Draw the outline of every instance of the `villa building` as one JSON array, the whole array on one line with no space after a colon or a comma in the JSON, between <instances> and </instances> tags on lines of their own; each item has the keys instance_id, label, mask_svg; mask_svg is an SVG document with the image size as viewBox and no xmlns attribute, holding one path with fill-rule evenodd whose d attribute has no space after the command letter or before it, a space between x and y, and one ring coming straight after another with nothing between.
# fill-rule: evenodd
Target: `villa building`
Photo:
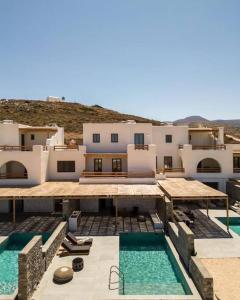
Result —
<instances>
[{"instance_id":1,"label":"villa building","mask_svg":"<svg viewBox=\"0 0 240 300\"><path fill-rule=\"evenodd\" d=\"M98 211L101 207L105 208L114 205L110 194L94 195L91 200L91 189L100 184L104 186L130 185L135 189L150 184L155 190L159 180L164 180L168 178L193 178L223 192L226 192L226 184L230 178L240 178L240 144L224 144L224 128L190 128L186 126L175 126L171 125L159 126L154 126L150 123L137 123L131 120L118 123L89 123L83 124L83 145L77 145L73 142L68 145L64 145L64 129L56 125L40 127L29 126L15 123L9 120L0 122L0 186L14 187L19 186L40 186L47 182L58 182L71 181L80 186L84 186L89 191L88 202L81 203L81 193L73 199L79 200L81 210L88 211ZM45 200L41 197L27 200L22 197L18 202L17 209L21 211L39 211L51 212L59 209L59 203L63 200L60 192L57 197L51 198L46 194ZM7 212L11 210L11 201L7 199L0 201L0 212ZM121 206L129 209L135 206L140 206L140 196L135 195L129 203ZM156 204L151 197L156 194L152 193L148 205L148 209L154 208Z\"/></svg>"}]
</instances>

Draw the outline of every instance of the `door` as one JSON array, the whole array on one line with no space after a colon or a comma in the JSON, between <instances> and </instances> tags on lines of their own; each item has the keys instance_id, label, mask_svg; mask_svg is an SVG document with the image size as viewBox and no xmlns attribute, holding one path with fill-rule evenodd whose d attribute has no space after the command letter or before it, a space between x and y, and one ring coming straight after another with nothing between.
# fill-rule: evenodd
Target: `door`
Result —
<instances>
[{"instance_id":1,"label":"door","mask_svg":"<svg viewBox=\"0 0 240 300\"><path fill-rule=\"evenodd\" d=\"M112 159L112 172L122 172L122 162L120 158L116 158L118 159Z\"/></svg>"},{"instance_id":2,"label":"door","mask_svg":"<svg viewBox=\"0 0 240 300\"><path fill-rule=\"evenodd\" d=\"M111 198L100 198L99 201L99 212L103 214L104 213L108 214L112 212L113 210L113 199Z\"/></svg>"},{"instance_id":3,"label":"door","mask_svg":"<svg viewBox=\"0 0 240 300\"><path fill-rule=\"evenodd\" d=\"M94 172L102 172L102 159L96 158L98 159L94 159Z\"/></svg>"},{"instance_id":4,"label":"door","mask_svg":"<svg viewBox=\"0 0 240 300\"><path fill-rule=\"evenodd\" d=\"M25 145L25 135L23 134L21 134L21 146L24 147Z\"/></svg>"}]
</instances>

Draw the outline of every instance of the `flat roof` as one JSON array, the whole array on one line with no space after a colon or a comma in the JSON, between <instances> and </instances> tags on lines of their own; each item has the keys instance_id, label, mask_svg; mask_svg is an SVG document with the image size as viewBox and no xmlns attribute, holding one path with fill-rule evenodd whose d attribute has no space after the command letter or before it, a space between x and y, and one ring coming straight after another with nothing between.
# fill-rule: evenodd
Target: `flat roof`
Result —
<instances>
[{"instance_id":1,"label":"flat roof","mask_svg":"<svg viewBox=\"0 0 240 300\"><path fill-rule=\"evenodd\" d=\"M35 198L42 198L40 197L49 198L67 198L94 197L130 197L134 196L153 197L163 197L164 195L158 185L136 184L79 184L79 182L61 182L46 182L40 185L35 186L7 187L0 187L0 199L10 199L14 198L18 199Z\"/></svg>"},{"instance_id":2,"label":"flat roof","mask_svg":"<svg viewBox=\"0 0 240 300\"><path fill-rule=\"evenodd\" d=\"M205 184L197 180L190 178L167 178L169 179L162 180L158 180L158 182L162 190L166 195L169 199L175 200L179 199L184 200L188 200L221 199L226 199L227 195L224 193L208 186Z\"/></svg>"},{"instance_id":3,"label":"flat roof","mask_svg":"<svg viewBox=\"0 0 240 300\"><path fill-rule=\"evenodd\" d=\"M218 131L219 129L218 128L214 128L202 127L197 127L193 128L195 127L191 127L190 126L189 131L198 131L196 132L201 131Z\"/></svg>"}]
</instances>

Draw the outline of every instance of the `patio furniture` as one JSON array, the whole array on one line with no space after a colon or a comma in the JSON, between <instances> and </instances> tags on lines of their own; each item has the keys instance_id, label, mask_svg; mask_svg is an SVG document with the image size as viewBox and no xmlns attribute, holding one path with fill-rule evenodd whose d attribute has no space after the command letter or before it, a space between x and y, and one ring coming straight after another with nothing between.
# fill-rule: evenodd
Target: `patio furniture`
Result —
<instances>
[{"instance_id":1,"label":"patio furniture","mask_svg":"<svg viewBox=\"0 0 240 300\"><path fill-rule=\"evenodd\" d=\"M79 239L70 232L66 235L66 237L72 244L77 245L90 245L91 247L93 240L92 238L81 238Z\"/></svg>"},{"instance_id":2,"label":"patio furniture","mask_svg":"<svg viewBox=\"0 0 240 300\"><path fill-rule=\"evenodd\" d=\"M175 210L174 212L174 216L177 221L179 222L183 222L187 224L188 225L194 222L182 211L180 210Z\"/></svg>"},{"instance_id":3,"label":"patio furniture","mask_svg":"<svg viewBox=\"0 0 240 300\"><path fill-rule=\"evenodd\" d=\"M53 281L56 283L61 284L66 283L72 280L73 276L73 271L70 267L66 266L64 266L55 270L53 277Z\"/></svg>"},{"instance_id":4,"label":"patio furniture","mask_svg":"<svg viewBox=\"0 0 240 300\"><path fill-rule=\"evenodd\" d=\"M83 258L79 257L75 258L74 258L72 262L72 268L74 272L77 272L82 270L84 266L84 263Z\"/></svg>"},{"instance_id":5,"label":"patio furniture","mask_svg":"<svg viewBox=\"0 0 240 300\"><path fill-rule=\"evenodd\" d=\"M80 255L78 254L84 255L88 255L90 251L90 245L73 245L66 240L65 239L62 243L63 250L59 253L60 256L75 255Z\"/></svg>"},{"instance_id":6,"label":"patio furniture","mask_svg":"<svg viewBox=\"0 0 240 300\"><path fill-rule=\"evenodd\" d=\"M139 215L137 218L138 222L145 222L146 220L145 216L143 215Z\"/></svg>"}]
</instances>

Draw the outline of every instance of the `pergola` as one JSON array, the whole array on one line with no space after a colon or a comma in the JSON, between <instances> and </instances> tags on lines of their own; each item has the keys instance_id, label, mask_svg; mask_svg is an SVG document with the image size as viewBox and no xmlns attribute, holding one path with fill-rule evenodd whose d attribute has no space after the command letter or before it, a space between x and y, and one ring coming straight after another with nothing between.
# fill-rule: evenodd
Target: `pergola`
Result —
<instances>
[{"instance_id":1,"label":"pergola","mask_svg":"<svg viewBox=\"0 0 240 300\"><path fill-rule=\"evenodd\" d=\"M227 225L227 229L229 232L229 209L228 196L224 193L208 186L197 180L190 178L169 178L167 179L158 181L161 189L169 200L172 202L172 206L175 201L183 201L187 200L190 201L194 201L201 200L206 201L207 216L209 217L209 201L214 200L220 200L225 202L226 206Z\"/></svg>"},{"instance_id":2,"label":"pergola","mask_svg":"<svg viewBox=\"0 0 240 300\"><path fill-rule=\"evenodd\" d=\"M13 223L16 223L16 200L39 199L39 198L46 199L69 199L67 200L83 198L88 199L96 197L109 198L115 199L115 209L116 221L118 216L118 199L122 198L130 200L136 198L149 199L156 198L163 199L165 196L157 184L153 185L143 184L80 184L77 182L46 182L42 184L35 186L7 187L0 187L0 200L13 200Z\"/></svg>"}]
</instances>

